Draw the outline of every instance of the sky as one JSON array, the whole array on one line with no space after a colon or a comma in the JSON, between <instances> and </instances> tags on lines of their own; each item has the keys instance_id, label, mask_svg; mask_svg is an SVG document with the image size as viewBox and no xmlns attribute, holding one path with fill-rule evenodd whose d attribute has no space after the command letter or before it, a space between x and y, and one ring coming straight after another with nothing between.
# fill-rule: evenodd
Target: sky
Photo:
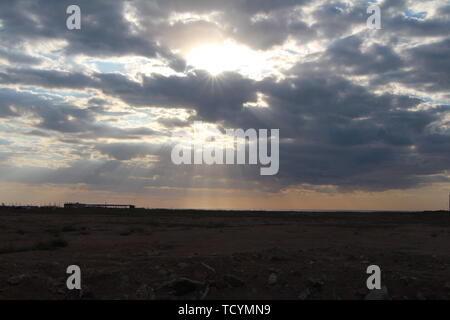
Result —
<instances>
[{"instance_id":1,"label":"sky","mask_svg":"<svg viewBox=\"0 0 450 320\"><path fill-rule=\"evenodd\" d=\"M135 204L142 207L171 208L378 210L435 210L447 208L450 183L450 0L417 1L401 0L370 1L250 0L131 0L127 1L1 0L0 5L0 203L42 204L72 202ZM222 131L226 129L279 129L279 171L275 176L261 176L256 165L175 165L171 160L171 150L178 142L175 133L190 132L197 121ZM74 4L81 8L81 29L69 30L66 25L68 6ZM373 3L380 7L381 29L367 29L367 7Z\"/></svg>"}]
</instances>

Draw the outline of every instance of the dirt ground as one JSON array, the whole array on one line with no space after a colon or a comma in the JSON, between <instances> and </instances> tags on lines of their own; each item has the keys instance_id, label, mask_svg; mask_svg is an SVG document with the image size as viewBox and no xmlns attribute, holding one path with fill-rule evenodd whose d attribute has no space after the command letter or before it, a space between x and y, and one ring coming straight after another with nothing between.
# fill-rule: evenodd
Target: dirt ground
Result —
<instances>
[{"instance_id":1,"label":"dirt ground","mask_svg":"<svg viewBox=\"0 0 450 320\"><path fill-rule=\"evenodd\" d=\"M366 268L373 263L381 268L383 289L368 297L384 299L450 299L450 214L446 212L420 213L327 213L245 212L85 209L22 210L2 209L0 213L0 299L365 299L369 291L366 286ZM66 268L70 265L80 265L82 277L82 290L68 290L66 286Z\"/></svg>"}]
</instances>

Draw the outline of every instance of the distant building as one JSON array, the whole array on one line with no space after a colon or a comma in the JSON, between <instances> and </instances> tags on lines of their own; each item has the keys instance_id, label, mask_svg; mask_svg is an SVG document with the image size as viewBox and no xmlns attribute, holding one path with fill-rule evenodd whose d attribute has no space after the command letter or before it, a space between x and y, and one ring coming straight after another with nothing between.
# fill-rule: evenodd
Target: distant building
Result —
<instances>
[{"instance_id":1,"label":"distant building","mask_svg":"<svg viewBox=\"0 0 450 320\"><path fill-rule=\"evenodd\" d=\"M28 205L2 205L0 208L5 209L17 209L24 210L39 209L43 207Z\"/></svg>"},{"instance_id":2,"label":"distant building","mask_svg":"<svg viewBox=\"0 0 450 320\"><path fill-rule=\"evenodd\" d=\"M135 209L135 205L113 204L86 204L75 202L77 203L66 203L64 204L64 208L122 208Z\"/></svg>"}]
</instances>

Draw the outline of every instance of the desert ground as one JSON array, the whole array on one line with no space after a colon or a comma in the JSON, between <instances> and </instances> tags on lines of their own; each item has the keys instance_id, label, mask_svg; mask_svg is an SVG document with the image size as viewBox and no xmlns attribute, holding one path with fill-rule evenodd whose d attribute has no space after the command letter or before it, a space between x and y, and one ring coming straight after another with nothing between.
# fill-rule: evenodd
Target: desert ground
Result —
<instances>
[{"instance_id":1,"label":"desert ground","mask_svg":"<svg viewBox=\"0 0 450 320\"><path fill-rule=\"evenodd\" d=\"M90 209L0 209L0 299L282 299L297 300L320 299L450 299L450 214L446 212L404 213L395 212L369 213L351 213L241 212L213 211ZM383 290L370 293L366 286L366 268L373 264L380 266ZM66 286L66 268L70 265L80 265L82 277L82 290L68 290Z\"/></svg>"}]
</instances>

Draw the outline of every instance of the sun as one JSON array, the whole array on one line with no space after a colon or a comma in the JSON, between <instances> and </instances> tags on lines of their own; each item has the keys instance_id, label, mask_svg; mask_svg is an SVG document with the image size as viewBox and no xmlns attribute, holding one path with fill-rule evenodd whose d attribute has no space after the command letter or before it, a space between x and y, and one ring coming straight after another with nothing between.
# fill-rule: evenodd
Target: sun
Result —
<instances>
[{"instance_id":1,"label":"sun","mask_svg":"<svg viewBox=\"0 0 450 320\"><path fill-rule=\"evenodd\" d=\"M228 40L222 43L217 43L204 45L194 48L186 54L186 59L188 64L198 69L206 70L206 71L215 76L223 72L230 71L237 71L237 72L251 68L258 68L263 66L258 62L262 59L259 58L257 53L245 46L240 45Z\"/></svg>"}]
</instances>

